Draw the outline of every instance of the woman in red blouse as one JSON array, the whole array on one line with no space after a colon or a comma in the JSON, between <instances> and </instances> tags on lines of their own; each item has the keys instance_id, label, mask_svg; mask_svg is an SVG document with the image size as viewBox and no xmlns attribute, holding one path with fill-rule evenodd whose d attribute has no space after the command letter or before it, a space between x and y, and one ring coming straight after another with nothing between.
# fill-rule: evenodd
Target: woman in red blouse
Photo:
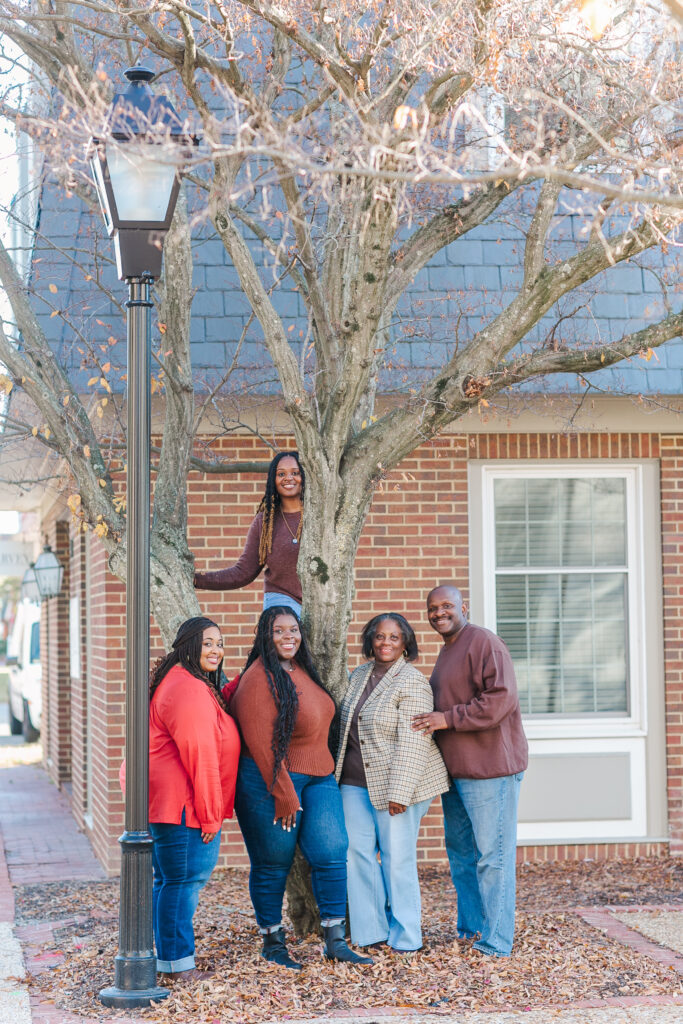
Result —
<instances>
[{"instance_id":1,"label":"woman in red blouse","mask_svg":"<svg viewBox=\"0 0 683 1024\"><path fill-rule=\"evenodd\" d=\"M179 628L171 652L157 664L150 678L150 703L149 810L150 828L153 838L153 919L158 971L172 979L205 977L195 966L193 918L201 888L207 883L219 855L220 833L223 819L232 817L240 742L236 725L227 712L219 687L224 645L219 627L208 618L197 617L186 620Z\"/></svg>"}]
</instances>

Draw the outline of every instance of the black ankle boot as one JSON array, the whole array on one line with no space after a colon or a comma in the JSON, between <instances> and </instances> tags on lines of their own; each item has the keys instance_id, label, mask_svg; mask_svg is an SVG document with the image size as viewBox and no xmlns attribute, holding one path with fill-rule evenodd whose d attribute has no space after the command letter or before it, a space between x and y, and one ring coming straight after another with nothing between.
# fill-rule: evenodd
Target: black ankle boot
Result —
<instances>
[{"instance_id":1,"label":"black ankle boot","mask_svg":"<svg viewBox=\"0 0 683 1024\"><path fill-rule=\"evenodd\" d=\"M263 946L262 955L266 960L297 971L302 970L302 965L291 958L288 953L285 942L285 936L284 929L281 927L276 930L263 934Z\"/></svg>"},{"instance_id":2,"label":"black ankle boot","mask_svg":"<svg viewBox=\"0 0 683 1024\"><path fill-rule=\"evenodd\" d=\"M328 959L360 965L369 965L374 963L373 958L360 956L350 949L345 940L345 923L322 927L325 941L325 954Z\"/></svg>"}]
</instances>

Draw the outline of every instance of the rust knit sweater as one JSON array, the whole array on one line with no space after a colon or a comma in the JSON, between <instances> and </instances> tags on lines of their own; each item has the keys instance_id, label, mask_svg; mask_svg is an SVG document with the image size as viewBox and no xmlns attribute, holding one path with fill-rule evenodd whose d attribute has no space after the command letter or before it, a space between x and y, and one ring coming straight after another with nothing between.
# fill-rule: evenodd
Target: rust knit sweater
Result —
<instances>
[{"instance_id":1,"label":"rust knit sweater","mask_svg":"<svg viewBox=\"0 0 683 1024\"><path fill-rule=\"evenodd\" d=\"M334 771L334 762L328 747L328 734L335 710L334 701L295 663L291 676L297 692L299 704L296 720L286 757L273 784L274 755L272 749L273 727L277 716L276 707L262 662L259 658L245 672L230 703L230 712L237 721L243 741L242 753L255 761L267 787L274 797L276 817L297 813L299 802L288 771L318 776L326 776Z\"/></svg>"}]
</instances>

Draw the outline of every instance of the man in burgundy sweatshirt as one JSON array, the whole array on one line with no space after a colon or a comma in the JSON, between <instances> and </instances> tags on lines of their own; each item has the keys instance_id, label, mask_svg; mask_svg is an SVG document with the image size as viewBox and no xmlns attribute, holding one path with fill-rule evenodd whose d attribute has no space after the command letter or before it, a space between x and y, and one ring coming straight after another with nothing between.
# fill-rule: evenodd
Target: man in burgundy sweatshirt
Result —
<instances>
[{"instance_id":1,"label":"man in burgundy sweatshirt","mask_svg":"<svg viewBox=\"0 0 683 1024\"><path fill-rule=\"evenodd\" d=\"M468 623L461 592L452 584L441 585L430 592L426 601L429 623L445 641L431 676L435 711L414 717L413 728L434 735L452 780L450 789L442 795L446 847L458 904L457 927L460 938L477 938L473 947L489 955L510 956L514 931L517 806L521 781L528 762L528 748L523 729L513 664L505 643L490 630Z\"/></svg>"}]
</instances>

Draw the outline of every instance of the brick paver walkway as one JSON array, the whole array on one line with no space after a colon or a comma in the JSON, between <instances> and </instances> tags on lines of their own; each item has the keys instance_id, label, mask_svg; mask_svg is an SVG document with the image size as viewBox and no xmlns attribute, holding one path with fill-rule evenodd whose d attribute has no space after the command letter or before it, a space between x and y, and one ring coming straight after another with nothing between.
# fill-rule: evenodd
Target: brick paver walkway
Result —
<instances>
[{"instance_id":1,"label":"brick paver walkway","mask_svg":"<svg viewBox=\"0 0 683 1024\"><path fill-rule=\"evenodd\" d=\"M76 880L100 880L106 877L86 837L78 831L70 812L68 800L49 780L46 774L38 764L13 766L0 769L2 798L0 825L3 835L6 861L13 885L34 884L43 881Z\"/></svg>"}]
</instances>

